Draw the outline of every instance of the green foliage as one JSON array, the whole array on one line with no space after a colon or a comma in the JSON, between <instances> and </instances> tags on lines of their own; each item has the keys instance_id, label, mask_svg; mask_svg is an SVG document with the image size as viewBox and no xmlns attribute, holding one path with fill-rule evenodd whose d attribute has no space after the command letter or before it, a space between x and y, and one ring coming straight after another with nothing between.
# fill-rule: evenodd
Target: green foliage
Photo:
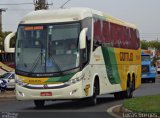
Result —
<instances>
[{"instance_id":1,"label":"green foliage","mask_svg":"<svg viewBox=\"0 0 160 118\"><path fill-rule=\"evenodd\" d=\"M160 51L160 41L156 40L148 41L144 40L141 40L141 49L146 49L147 51L148 48L152 48L156 50L156 51ZM154 65L155 67L156 61L160 59L160 57L155 56L152 61L152 65Z\"/></svg>"},{"instance_id":2,"label":"green foliage","mask_svg":"<svg viewBox=\"0 0 160 118\"><path fill-rule=\"evenodd\" d=\"M141 49L148 49L148 47L153 48L157 49L155 50L160 50L160 41L156 40L151 41L141 40Z\"/></svg>"},{"instance_id":3,"label":"green foliage","mask_svg":"<svg viewBox=\"0 0 160 118\"><path fill-rule=\"evenodd\" d=\"M148 47L148 42L146 40L142 40L141 43L141 49L146 49L147 51Z\"/></svg>"},{"instance_id":4,"label":"green foliage","mask_svg":"<svg viewBox=\"0 0 160 118\"><path fill-rule=\"evenodd\" d=\"M123 107L124 107L135 112L140 112L144 113L148 112L157 113L157 115L160 115L160 104L159 99L160 101L160 95L156 95L152 96L147 96L139 97L127 100L123 103Z\"/></svg>"}]
</instances>

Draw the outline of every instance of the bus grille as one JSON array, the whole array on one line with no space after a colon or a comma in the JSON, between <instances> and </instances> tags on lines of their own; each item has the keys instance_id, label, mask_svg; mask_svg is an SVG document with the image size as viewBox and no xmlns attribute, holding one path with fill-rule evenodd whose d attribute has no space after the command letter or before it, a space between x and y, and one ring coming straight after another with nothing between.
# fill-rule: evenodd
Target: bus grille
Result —
<instances>
[{"instance_id":1,"label":"bus grille","mask_svg":"<svg viewBox=\"0 0 160 118\"><path fill-rule=\"evenodd\" d=\"M150 72L149 71L149 66L147 65L142 65L142 73Z\"/></svg>"}]
</instances>

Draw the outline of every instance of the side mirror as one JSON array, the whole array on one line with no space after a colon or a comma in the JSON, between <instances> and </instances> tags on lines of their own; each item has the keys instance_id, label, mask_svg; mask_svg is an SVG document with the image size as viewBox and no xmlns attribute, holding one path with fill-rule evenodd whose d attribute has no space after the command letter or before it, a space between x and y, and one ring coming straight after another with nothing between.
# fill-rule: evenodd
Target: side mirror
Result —
<instances>
[{"instance_id":1,"label":"side mirror","mask_svg":"<svg viewBox=\"0 0 160 118\"><path fill-rule=\"evenodd\" d=\"M85 49L86 47L86 37L88 29L89 28L83 28L80 34L79 39L80 49Z\"/></svg>"},{"instance_id":2,"label":"side mirror","mask_svg":"<svg viewBox=\"0 0 160 118\"><path fill-rule=\"evenodd\" d=\"M7 52L11 53L15 52L15 48L11 48L10 45L10 40L17 34L15 32L11 32L13 33L8 34L5 39L4 42L4 46L5 52Z\"/></svg>"}]
</instances>

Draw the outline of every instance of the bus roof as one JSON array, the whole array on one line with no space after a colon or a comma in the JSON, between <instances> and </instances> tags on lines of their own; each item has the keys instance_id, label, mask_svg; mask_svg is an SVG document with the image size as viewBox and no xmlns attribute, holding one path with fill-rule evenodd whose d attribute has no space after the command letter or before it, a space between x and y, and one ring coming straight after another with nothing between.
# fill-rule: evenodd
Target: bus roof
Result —
<instances>
[{"instance_id":1,"label":"bus roof","mask_svg":"<svg viewBox=\"0 0 160 118\"><path fill-rule=\"evenodd\" d=\"M75 8L71 8L65 9L43 10L34 11L30 13L23 17L20 23L21 24L27 24L44 23L52 23L61 22L74 21L81 20L88 17L97 17L101 19L105 19L106 21L113 22L113 23L136 29L137 27L135 25L125 22L122 20L116 18L109 15L105 14L102 12L88 8L81 8L77 7Z\"/></svg>"}]
</instances>

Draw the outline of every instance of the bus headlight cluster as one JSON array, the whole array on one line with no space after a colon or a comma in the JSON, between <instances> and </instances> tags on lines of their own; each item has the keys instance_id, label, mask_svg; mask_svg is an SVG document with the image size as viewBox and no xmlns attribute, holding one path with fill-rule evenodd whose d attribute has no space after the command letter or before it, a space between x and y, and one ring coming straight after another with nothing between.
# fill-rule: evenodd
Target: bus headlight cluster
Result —
<instances>
[{"instance_id":1,"label":"bus headlight cluster","mask_svg":"<svg viewBox=\"0 0 160 118\"><path fill-rule=\"evenodd\" d=\"M156 73L156 70L154 69L149 70L152 72L150 73Z\"/></svg>"},{"instance_id":2,"label":"bus headlight cluster","mask_svg":"<svg viewBox=\"0 0 160 118\"><path fill-rule=\"evenodd\" d=\"M67 85L71 85L76 83L80 81L84 78L84 75L82 75L82 76L71 79L68 81L64 83Z\"/></svg>"},{"instance_id":3,"label":"bus headlight cluster","mask_svg":"<svg viewBox=\"0 0 160 118\"><path fill-rule=\"evenodd\" d=\"M17 77L16 78L15 80L16 84L17 84L21 86L24 86L28 84L26 83L25 83Z\"/></svg>"}]
</instances>

